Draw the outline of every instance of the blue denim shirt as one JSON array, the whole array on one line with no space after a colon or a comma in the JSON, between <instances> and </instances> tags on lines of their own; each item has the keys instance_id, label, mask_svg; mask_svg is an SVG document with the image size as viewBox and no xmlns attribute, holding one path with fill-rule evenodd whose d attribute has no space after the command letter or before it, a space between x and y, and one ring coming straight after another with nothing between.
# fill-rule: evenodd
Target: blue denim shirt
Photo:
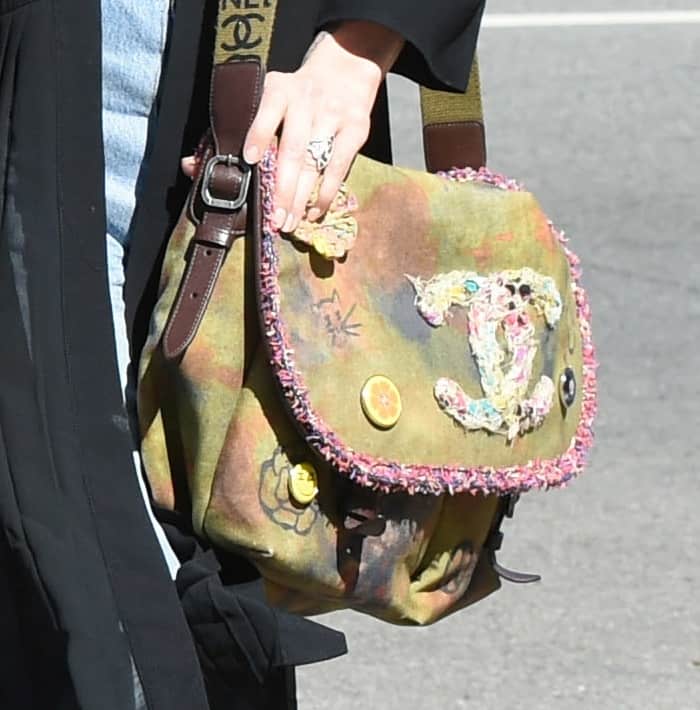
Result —
<instances>
[{"instance_id":1,"label":"blue denim shirt","mask_svg":"<svg viewBox=\"0 0 700 710\"><path fill-rule=\"evenodd\" d=\"M102 40L103 60L102 115L105 167L106 216L107 220L106 251L119 374L125 404L131 416L135 440L139 439L135 416L135 377L130 361L123 295L125 262L127 257L131 223L146 163L148 139L154 123L153 108L158 88L168 28L171 0L102 0ZM151 510L141 470L138 451L135 446L134 454L135 470L150 518L173 578L178 570L178 562Z\"/></svg>"}]
</instances>

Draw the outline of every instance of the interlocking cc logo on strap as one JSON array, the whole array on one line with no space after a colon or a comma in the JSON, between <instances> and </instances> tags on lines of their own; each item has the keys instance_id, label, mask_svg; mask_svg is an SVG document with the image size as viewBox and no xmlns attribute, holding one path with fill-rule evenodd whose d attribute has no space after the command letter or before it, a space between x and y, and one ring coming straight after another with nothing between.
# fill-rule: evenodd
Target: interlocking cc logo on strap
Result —
<instances>
[{"instance_id":1,"label":"interlocking cc logo on strap","mask_svg":"<svg viewBox=\"0 0 700 710\"><path fill-rule=\"evenodd\" d=\"M254 31L254 24L265 22L266 17L259 13L247 13L245 14L234 14L223 20L222 25L223 28L230 28L233 43L222 42L223 49L230 52L249 51L259 46L262 41L259 31Z\"/></svg>"}]
</instances>

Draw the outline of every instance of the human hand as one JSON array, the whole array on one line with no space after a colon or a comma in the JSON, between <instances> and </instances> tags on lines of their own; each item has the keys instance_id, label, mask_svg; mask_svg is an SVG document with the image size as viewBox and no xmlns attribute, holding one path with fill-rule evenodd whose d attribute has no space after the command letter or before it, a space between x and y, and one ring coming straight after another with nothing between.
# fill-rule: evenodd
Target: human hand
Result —
<instances>
[{"instance_id":1,"label":"human hand","mask_svg":"<svg viewBox=\"0 0 700 710\"><path fill-rule=\"evenodd\" d=\"M282 125L277 164L274 225L286 232L294 231L304 214L311 222L319 219L326 211L359 150L367 139L370 126L370 115L381 81L403 47L403 38L381 25L362 21L348 21L340 24L330 33L321 33L310 49L302 66L295 73L268 72L260 105L246 138L243 155L246 162L253 164L258 162ZM309 140L333 139L333 148L330 160L321 177L308 151ZM183 158L183 171L192 175L196 169L194 158ZM308 202L318 184L317 196L307 213Z\"/></svg>"}]
</instances>

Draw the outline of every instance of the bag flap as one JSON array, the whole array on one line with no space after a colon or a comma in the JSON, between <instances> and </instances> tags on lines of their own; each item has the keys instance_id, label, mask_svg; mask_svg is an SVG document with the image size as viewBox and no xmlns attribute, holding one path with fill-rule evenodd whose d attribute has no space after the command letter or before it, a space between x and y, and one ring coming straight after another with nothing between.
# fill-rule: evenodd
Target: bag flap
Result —
<instances>
[{"instance_id":1,"label":"bag flap","mask_svg":"<svg viewBox=\"0 0 700 710\"><path fill-rule=\"evenodd\" d=\"M595 411L595 363L585 294L578 282L578 262L531 195L509 180L486 171L456 170L442 176L397 168L358 157L344 187L321 224L302 223L293 236L279 234L270 222L276 156L271 151L261 165L264 214L257 250L262 331L287 408L313 449L339 471L359 483L387 490L401 489L422 493L473 491L508 493L563 484L581 470L592 439L591 426Z\"/></svg>"}]
</instances>

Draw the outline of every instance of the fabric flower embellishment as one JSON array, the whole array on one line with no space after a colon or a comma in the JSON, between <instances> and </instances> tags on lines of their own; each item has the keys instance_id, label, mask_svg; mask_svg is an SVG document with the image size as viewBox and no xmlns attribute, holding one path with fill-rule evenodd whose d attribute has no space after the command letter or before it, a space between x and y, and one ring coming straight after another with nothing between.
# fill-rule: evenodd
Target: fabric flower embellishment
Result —
<instances>
[{"instance_id":1,"label":"fabric flower embellishment","mask_svg":"<svg viewBox=\"0 0 700 710\"><path fill-rule=\"evenodd\" d=\"M341 259L351 250L355 243L358 232L358 224L352 213L357 210L358 204L356 198L350 193L346 184L342 183L327 212L318 222L311 222L303 218L296 230L290 235L293 239L311 246L319 255L328 260ZM311 204L315 201L316 196L312 195Z\"/></svg>"}]
</instances>

